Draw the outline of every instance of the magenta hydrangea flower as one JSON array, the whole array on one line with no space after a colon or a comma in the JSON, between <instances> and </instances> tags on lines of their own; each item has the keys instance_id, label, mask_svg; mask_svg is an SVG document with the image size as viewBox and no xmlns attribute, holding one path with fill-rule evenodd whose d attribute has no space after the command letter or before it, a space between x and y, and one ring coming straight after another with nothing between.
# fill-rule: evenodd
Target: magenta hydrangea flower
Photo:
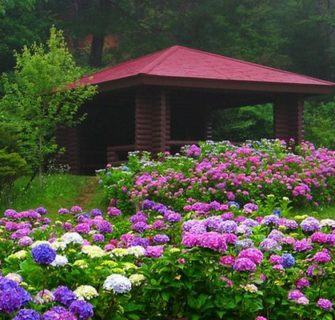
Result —
<instances>
[{"instance_id":1,"label":"magenta hydrangea flower","mask_svg":"<svg viewBox=\"0 0 335 320\"><path fill-rule=\"evenodd\" d=\"M238 258L237 260L236 258L234 265L233 264L233 269L239 272L243 272L244 271L248 272L252 272L256 271L256 265L253 261L248 258Z\"/></svg>"},{"instance_id":2,"label":"magenta hydrangea flower","mask_svg":"<svg viewBox=\"0 0 335 320\"><path fill-rule=\"evenodd\" d=\"M320 298L317 302L317 306L326 311L331 311L333 308L333 303L329 300L324 298Z\"/></svg>"},{"instance_id":3,"label":"magenta hydrangea flower","mask_svg":"<svg viewBox=\"0 0 335 320\"><path fill-rule=\"evenodd\" d=\"M331 261L332 259L332 258L327 250L322 250L324 251L318 252L313 256L313 260L318 263L326 263Z\"/></svg>"},{"instance_id":4,"label":"magenta hydrangea flower","mask_svg":"<svg viewBox=\"0 0 335 320\"><path fill-rule=\"evenodd\" d=\"M121 214L121 210L115 207L109 207L107 210L109 216L113 217L116 216L120 216Z\"/></svg>"},{"instance_id":5,"label":"magenta hydrangea flower","mask_svg":"<svg viewBox=\"0 0 335 320\"><path fill-rule=\"evenodd\" d=\"M158 258L162 256L164 250L163 246L147 246L146 249L146 256L149 257L154 258Z\"/></svg>"},{"instance_id":6,"label":"magenta hydrangea flower","mask_svg":"<svg viewBox=\"0 0 335 320\"><path fill-rule=\"evenodd\" d=\"M250 248L242 250L238 255L238 258L247 258L254 262L257 266L258 265L262 262L263 258L263 253L259 250L255 248Z\"/></svg>"}]
</instances>

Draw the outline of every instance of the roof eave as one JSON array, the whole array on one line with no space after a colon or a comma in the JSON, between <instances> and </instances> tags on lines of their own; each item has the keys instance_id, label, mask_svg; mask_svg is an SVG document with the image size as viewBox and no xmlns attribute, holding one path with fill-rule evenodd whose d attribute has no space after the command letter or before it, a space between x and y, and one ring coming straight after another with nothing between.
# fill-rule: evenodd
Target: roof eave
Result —
<instances>
[{"instance_id":1,"label":"roof eave","mask_svg":"<svg viewBox=\"0 0 335 320\"><path fill-rule=\"evenodd\" d=\"M176 77L168 76L161 76L142 74L138 74L129 77L101 83L97 84L101 91L106 91L143 85L158 86L177 87L190 88L215 89L245 91L272 92L285 93L296 93L308 95L329 94L334 93L335 89L335 85L322 85L300 84L290 84L270 82L243 81L229 80L205 79Z\"/></svg>"}]
</instances>

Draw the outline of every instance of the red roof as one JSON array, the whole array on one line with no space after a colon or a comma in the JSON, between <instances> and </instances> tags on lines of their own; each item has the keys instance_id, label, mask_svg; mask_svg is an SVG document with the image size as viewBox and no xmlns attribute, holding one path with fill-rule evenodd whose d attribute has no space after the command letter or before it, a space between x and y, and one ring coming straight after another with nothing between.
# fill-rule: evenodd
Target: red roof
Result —
<instances>
[{"instance_id":1,"label":"red roof","mask_svg":"<svg viewBox=\"0 0 335 320\"><path fill-rule=\"evenodd\" d=\"M89 76L83 77L79 82L83 84L100 84L113 81L140 76L147 77L201 80L213 80L225 82L252 83L257 83L277 85L289 85L313 87L325 87L330 88L335 86L335 83L265 66L228 57L181 46L172 46L172 47L135 59L124 62L115 66L108 67Z\"/></svg>"}]
</instances>

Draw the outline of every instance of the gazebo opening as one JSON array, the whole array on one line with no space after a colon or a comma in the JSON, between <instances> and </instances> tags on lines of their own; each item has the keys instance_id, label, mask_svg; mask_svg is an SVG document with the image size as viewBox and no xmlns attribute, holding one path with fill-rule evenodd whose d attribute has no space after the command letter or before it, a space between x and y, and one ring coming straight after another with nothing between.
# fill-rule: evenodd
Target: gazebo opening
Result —
<instances>
[{"instance_id":1,"label":"gazebo opening","mask_svg":"<svg viewBox=\"0 0 335 320\"><path fill-rule=\"evenodd\" d=\"M273 104L269 103L265 104L252 106L246 106L234 108L219 109L213 112L213 140L219 141L224 140L228 140L234 142L241 142L247 140L259 140L263 138L267 138L270 139L275 137L273 125L274 120L273 113Z\"/></svg>"}]
</instances>

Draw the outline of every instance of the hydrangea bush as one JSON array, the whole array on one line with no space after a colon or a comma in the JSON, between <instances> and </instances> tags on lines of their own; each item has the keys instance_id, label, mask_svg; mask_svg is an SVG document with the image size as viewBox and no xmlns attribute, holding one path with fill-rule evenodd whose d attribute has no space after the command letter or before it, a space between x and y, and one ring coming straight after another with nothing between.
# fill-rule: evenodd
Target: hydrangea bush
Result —
<instances>
[{"instance_id":1,"label":"hydrangea bush","mask_svg":"<svg viewBox=\"0 0 335 320\"><path fill-rule=\"evenodd\" d=\"M296 150L300 155L289 153L280 141L235 147L227 143L207 144L185 148L185 155L173 156L161 155L161 159L153 161L148 154L131 156L127 166L116 169L110 167L100 172L101 178L112 199L107 211L96 209L86 212L79 206L61 209L51 215L42 207L20 212L10 209L6 210L0 220L0 318L20 320L157 319L226 319L276 320L287 319L311 320L316 319L331 320L334 316L335 289L335 220L329 219L319 220L308 215L289 218L290 204L301 205L331 201L334 166L333 153L327 150L316 150L307 143ZM308 193L294 196L294 188L305 183L310 189ZM279 179L283 179L288 183L281 185ZM261 176L261 167L267 172ZM256 182L263 188L255 187Z\"/></svg>"},{"instance_id":2,"label":"hydrangea bush","mask_svg":"<svg viewBox=\"0 0 335 320\"><path fill-rule=\"evenodd\" d=\"M119 200L119 206L127 209L135 203L149 197L154 200L171 205L180 210L187 204L190 198L198 201L207 202L215 200L223 202L234 201L244 204L248 202L256 203L272 193L277 200L287 196L295 207L326 205L334 201L335 181L335 152L324 148L316 149L311 143L305 142L298 146L294 147L279 140L263 140L259 142L247 142L239 146L234 145L228 142L209 142L201 143L200 147L193 145L184 147L180 155L161 154L158 160L151 159L149 153L132 153L126 166L119 168L108 168L99 172L101 182L110 198L115 198Z\"/></svg>"}]
</instances>

